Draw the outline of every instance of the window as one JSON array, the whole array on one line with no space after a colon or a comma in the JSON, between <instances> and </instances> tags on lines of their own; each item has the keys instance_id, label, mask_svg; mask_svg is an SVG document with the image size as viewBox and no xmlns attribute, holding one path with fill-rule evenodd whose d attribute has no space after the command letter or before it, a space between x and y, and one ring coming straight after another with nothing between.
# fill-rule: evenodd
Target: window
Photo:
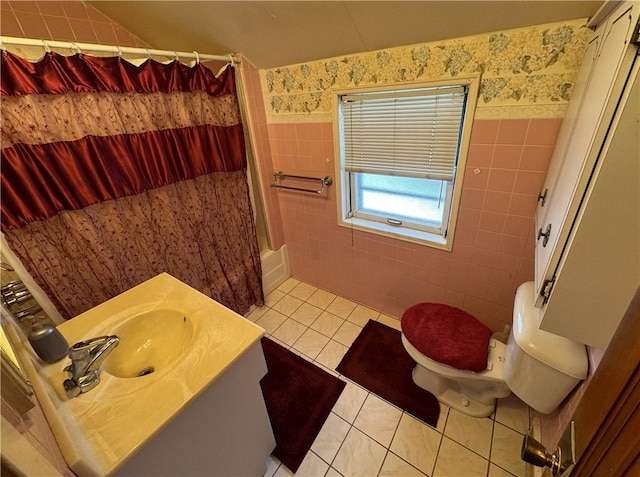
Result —
<instances>
[{"instance_id":1,"label":"window","mask_svg":"<svg viewBox=\"0 0 640 477\"><path fill-rule=\"evenodd\" d=\"M461 190L461 177L457 179L457 170L463 171L477 89L477 79L459 79L454 83L412 85L408 88L336 91L335 104L338 145L338 186L340 197L338 204L339 224L447 249L451 248L457 206Z\"/></svg>"}]
</instances>

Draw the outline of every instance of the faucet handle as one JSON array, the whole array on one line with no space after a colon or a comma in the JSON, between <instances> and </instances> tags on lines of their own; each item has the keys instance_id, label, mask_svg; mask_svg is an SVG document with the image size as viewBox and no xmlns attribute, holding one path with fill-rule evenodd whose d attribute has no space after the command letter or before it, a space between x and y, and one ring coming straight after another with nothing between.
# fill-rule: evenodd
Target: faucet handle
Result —
<instances>
[{"instance_id":1,"label":"faucet handle","mask_svg":"<svg viewBox=\"0 0 640 477\"><path fill-rule=\"evenodd\" d=\"M70 359L84 359L88 357L91 352L93 348L104 344L113 337L105 335L78 342L70 347L68 355Z\"/></svg>"},{"instance_id":2,"label":"faucet handle","mask_svg":"<svg viewBox=\"0 0 640 477\"><path fill-rule=\"evenodd\" d=\"M63 387L67 396L67 397L71 398L76 397L82 392L80 386L79 386L71 379L66 379L63 383Z\"/></svg>"}]
</instances>

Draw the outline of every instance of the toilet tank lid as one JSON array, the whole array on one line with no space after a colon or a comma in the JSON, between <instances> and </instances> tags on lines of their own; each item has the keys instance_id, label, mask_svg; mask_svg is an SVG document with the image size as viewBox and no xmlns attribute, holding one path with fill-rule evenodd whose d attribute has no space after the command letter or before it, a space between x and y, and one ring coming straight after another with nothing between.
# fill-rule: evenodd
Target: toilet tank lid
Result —
<instances>
[{"instance_id":1,"label":"toilet tank lid","mask_svg":"<svg viewBox=\"0 0 640 477\"><path fill-rule=\"evenodd\" d=\"M586 379L588 370L588 360L585 346L581 344L560 336L539 329L538 309L534 305L534 282L528 282L521 285L517 290L514 307L513 335L516 342L523 351L537 360L562 373L578 379Z\"/></svg>"}]
</instances>

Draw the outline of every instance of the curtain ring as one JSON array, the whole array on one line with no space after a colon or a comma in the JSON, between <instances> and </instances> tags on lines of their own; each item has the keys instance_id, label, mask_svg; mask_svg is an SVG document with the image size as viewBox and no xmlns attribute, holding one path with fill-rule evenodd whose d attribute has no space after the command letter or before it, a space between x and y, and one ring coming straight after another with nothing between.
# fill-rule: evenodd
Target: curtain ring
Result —
<instances>
[{"instance_id":1,"label":"curtain ring","mask_svg":"<svg viewBox=\"0 0 640 477\"><path fill-rule=\"evenodd\" d=\"M71 50L73 51L74 47L75 49L77 54L81 56L82 56L82 51L76 42L71 42L72 47Z\"/></svg>"},{"instance_id":2,"label":"curtain ring","mask_svg":"<svg viewBox=\"0 0 640 477\"><path fill-rule=\"evenodd\" d=\"M151 58L151 54L149 49L147 48L146 47L147 59L150 59Z\"/></svg>"},{"instance_id":3,"label":"curtain ring","mask_svg":"<svg viewBox=\"0 0 640 477\"><path fill-rule=\"evenodd\" d=\"M200 60L199 55L197 51L192 52L195 54L196 60L196 64L197 66L200 62Z\"/></svg>"},{"instance_id":4,"label":"curtain ring","mask_svg":"<svg viewBox=\"0 0 640 477\"><path fill-rule=\"evenodd\" d=\"M47 41L43 39L42 42L46 53L51 53L51 49Z\"/></svg>"},{"instance_id":5,"label":"curtain ring","mask_svg":"<svg viewBox=\"0 0 640 477\"><path fill-rule=\"evenodd\" d=\"M122 60L123 56L123 54L122 50L120 46L116 46L118 54L120 60Z\"/></svg>"},{"instance_id":6,"label":"curtain ring","mask_svg":"<svg viewBox=\"0 0 640 477\"><path fill-rule=\"evenodd\" d=\"M180 61L179 56L177 51L174 51L175 57L175 61Z\"/></svg>"}]
</instances>

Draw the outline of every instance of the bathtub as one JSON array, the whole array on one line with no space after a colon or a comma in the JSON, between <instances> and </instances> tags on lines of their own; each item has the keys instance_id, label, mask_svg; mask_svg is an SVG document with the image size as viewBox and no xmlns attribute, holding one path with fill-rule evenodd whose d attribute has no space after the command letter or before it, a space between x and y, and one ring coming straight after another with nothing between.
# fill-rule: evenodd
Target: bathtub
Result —
<instances>
[{"instance_id":1,"label":"bathtub","mask_svg":"<svg viewBox=\"0 0 640 477\"><path fill-rule=\"evenodd\" d=\"M278 287L282 283L290 277L290 264L288 255L287 246L283 245L278 251L270 250L261 252L262 279L264 294L266 296Z\"/></svg>"}]
</instances>

